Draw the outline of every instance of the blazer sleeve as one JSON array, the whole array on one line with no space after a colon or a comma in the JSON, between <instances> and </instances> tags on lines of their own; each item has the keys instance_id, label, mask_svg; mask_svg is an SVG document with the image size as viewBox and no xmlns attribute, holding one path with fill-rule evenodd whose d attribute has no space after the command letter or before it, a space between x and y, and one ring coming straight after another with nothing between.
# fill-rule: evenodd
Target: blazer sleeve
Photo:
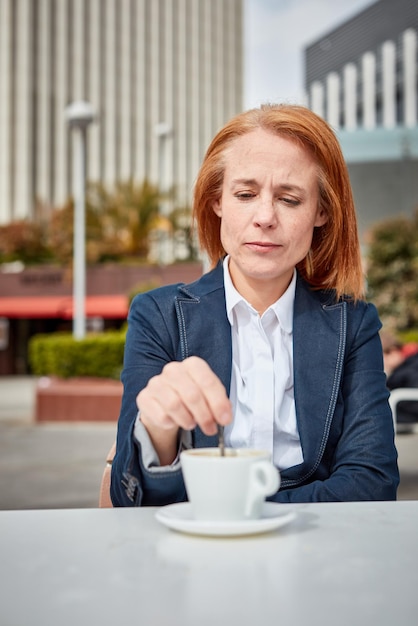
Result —
<instances>
[{"instance_id":1,"label":"blazer sleeve","mask_svg":"<svg viewBox=\"0 0 418 626\"><path fill-rule=\"evenodd\" d=\"M182 360L179 351L179 340L172 288L161 288L157 299L152 292L139 295L133 300L128 317L128 327L124 357L124 365L121 377L124 389L118 425L116 453L112 464L111 487L111 498L114 506L132 506L161 505L186 500L185 488L180 468L165 470L161 467L150 471L142 464L141 445L135 437L133 432L138 411L136 404L136 396L152 376L159 374L166 363L175 360Z\"/></svg>"},{"instance_id":2,"label":"blazer sleeve","mask_svg":"<svg viewBox=\"0 0 418 626\"><path fill-rule=\"evenodd\" d=\"M381 324L374 306L362 304L363 314L359 316L359 310L350 310L354 320L360 318L360 323L348 323L347 342L343 373L335 410L328 435L324 432L324 453L315 473L304 483L278 492L272 499L281 502L353 501L368 500L395 500L399 477L392 416L388 401L388 392L383 366L382 350L379 335Z\"/></svg>"}]
</instances>

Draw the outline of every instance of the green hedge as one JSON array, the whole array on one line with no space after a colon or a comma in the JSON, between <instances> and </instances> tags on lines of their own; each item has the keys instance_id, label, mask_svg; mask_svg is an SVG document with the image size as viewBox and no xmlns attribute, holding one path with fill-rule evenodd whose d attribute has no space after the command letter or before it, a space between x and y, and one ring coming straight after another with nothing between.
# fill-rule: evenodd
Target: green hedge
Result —
<instances>
[{"instance_id":1,"label":"green hedge","mask_svg":"<svg viewBox=\"0 0 418 626\"><path fill-rule=\"evenodd\" d=\"M33 374L39 376L55 376L63 378L86 376L118 379L122 368L125 339L125 331L108 331L102 334L92 334L81 340L74 339L72 335L67 333L43 334L34 335L29 341L28 352L29 363Z\"/></svg>"},{"instance_id":2,"label":"green hedge","mask_svg":"<svg viewBox=\"0 0 418 626\"><path fill-rule=\"evenodd\" d=\"M418 329L411 329L409 330L397 333L397 335L402 342L403 343L418 343Z\"/></svg>"}]
</instances>

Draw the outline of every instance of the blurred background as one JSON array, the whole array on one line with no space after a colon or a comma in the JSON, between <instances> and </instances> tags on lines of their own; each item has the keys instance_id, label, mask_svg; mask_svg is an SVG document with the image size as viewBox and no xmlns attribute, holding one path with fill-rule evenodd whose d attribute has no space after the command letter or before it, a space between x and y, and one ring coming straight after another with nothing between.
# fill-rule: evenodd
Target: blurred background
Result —
<instances>
[{"instance_id":1,"label":"blurred background","mask_svg":"<svg viewBox=\"0 0 418 626\"><path fill-rule=\"evenodd\" d=\"M58 441L80 436L93 445L85 431L94 423L92 438L98 441L98 429L105 428L102 442L94 451L95 487L108 448L114 437L121 390L119 382L128 307L134 294L166 283L195 280L206 268L191 227L190 211L194 179L207 146L218 129L234 114L265 102L288 102L306 105L331 123L342 145L354 191L369 297L377 305L384 329L394 337L407 360L418 354L418 45L418 3L414 0L235 0L0 0L0 390L0 454L0 508L42 505L41 500L18 500L24 489L16 469L42 439L50 428L67 430L46 447L57 451ZM81 448L75 441L65 452L73 459L69 480L84 466L74 451ZM418 410L408 424L408 454L415 458L415 426ZM112 389L114 403L97 401ZM83 499L80 490L79 505L92 504L92 494ZM405 386L418 387L418 365L413 382ZM45 472L53 481L54 464ZM415 476L404 483L416 485Z\"/></svg>"}]
</instances>

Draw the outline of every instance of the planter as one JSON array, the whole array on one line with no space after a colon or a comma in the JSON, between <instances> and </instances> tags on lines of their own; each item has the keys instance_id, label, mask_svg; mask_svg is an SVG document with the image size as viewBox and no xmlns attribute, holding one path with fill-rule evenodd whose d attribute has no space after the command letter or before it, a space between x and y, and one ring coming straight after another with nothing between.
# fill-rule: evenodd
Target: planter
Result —
<instances>
[{"instance_id":1,"label":"planter","mask_svg":"<svg viewBox=\"0 0 418 626\"><path fill-rule=\"evenodd\" d=\"M111 379L89 378L74 378L66 380L55 378L44 377L39 379L36 389L35 418L36 422L67 422L102 421L116 422L119 416L123 387L121 382Z\"/></svg>"}]
</instances>

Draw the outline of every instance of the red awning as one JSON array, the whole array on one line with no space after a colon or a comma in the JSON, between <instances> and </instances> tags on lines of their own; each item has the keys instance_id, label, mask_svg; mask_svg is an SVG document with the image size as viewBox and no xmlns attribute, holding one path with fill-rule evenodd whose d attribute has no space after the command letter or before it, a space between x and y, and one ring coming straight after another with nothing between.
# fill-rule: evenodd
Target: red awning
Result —
<instances>
[{"instance_id":1,"label":"red awning","mask_svg":"<svg viewBox=\"0 0 418 626\"><path fill-rule=\"evenodd\" d=\"M22 297L0 297L0 317L13 318L24 318L28 319L41 318L49 318L72 319L73 315L73 300L72 296L26 296ZM87 296L85 302L86 317L100 317L108 319L126 319L128 311L128 300L126 296L120 295L99 295L95 296Z\"/></svg>"}]
</instances>

